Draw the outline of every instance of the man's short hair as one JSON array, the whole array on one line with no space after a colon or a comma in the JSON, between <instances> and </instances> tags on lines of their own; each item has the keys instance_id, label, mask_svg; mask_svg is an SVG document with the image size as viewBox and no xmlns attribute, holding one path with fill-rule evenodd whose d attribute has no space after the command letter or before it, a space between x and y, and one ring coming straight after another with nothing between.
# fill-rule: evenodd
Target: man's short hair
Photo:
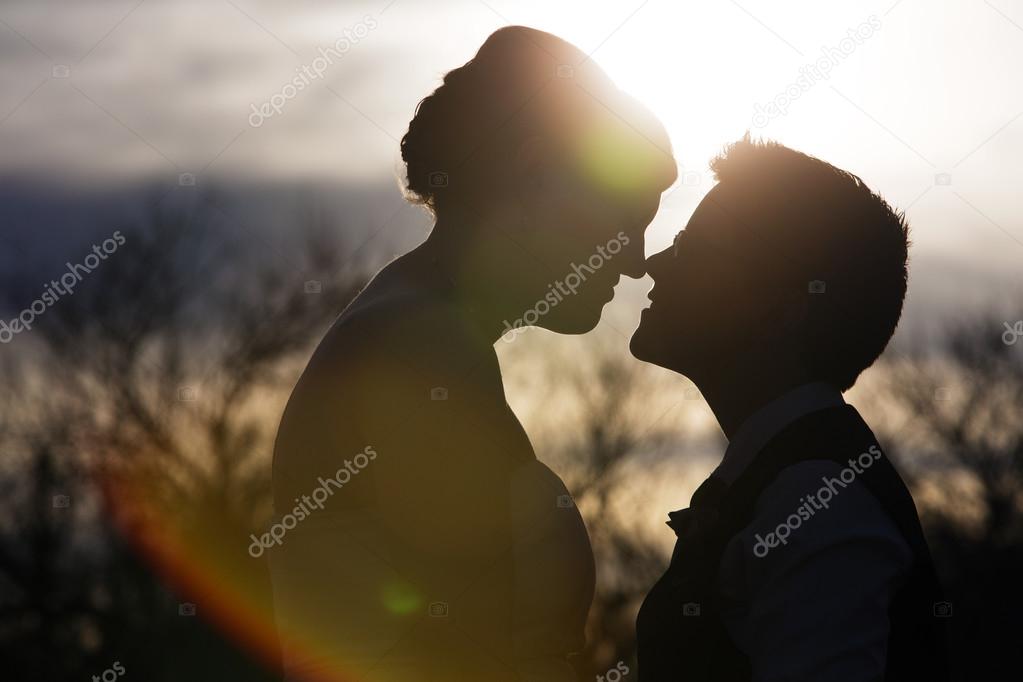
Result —
<instances>
[{"instance_id":1,"label":"man's short hair","mask_svg":"<svg viewBox=\"0 0 1023 682\"><path fill-rule=\"evenodd\" d=\"M739 207L748 236L742 237L756 260L764 263L761 273L766 291L777 291L777 287L800 286L810 302L802 342L809 368L815 377L844 391L852 386L861 372L873 364L886 347L900 319L907 286L908 228L904 214L896 211L858 177L811 156L770 141L752 141L747 133L710 164L721 187L743 204Z\"/></svg>"}]
</instances>

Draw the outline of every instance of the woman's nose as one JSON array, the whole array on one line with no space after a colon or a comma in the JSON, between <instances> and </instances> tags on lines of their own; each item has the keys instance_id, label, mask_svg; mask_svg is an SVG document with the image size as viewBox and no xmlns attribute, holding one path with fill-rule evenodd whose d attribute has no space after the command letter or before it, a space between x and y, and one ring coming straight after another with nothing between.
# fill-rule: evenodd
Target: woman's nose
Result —
<instances>
[{"instance_id":1,"label":"woman's nose","mask_svg":"<svg viewBox=\"0 0 1023 682\"><path fill-rule=\"evenodd\" d=\"M666 267L670 267L670 262L674 260L674 248L670 245L669 247L653 255L646 259L645 265L647 273L656 281L659 276L664 272Z\"/></svg>"}]
</instances>

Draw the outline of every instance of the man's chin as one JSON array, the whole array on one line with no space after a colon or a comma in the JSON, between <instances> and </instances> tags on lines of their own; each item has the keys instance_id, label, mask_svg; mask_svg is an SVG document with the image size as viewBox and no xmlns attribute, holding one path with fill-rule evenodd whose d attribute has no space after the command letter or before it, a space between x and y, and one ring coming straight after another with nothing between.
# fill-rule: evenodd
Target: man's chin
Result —
<instances>
[{"instance_id":1,"label":"man's chin","mask_svg":"<svg viewBox=\"0 0 1023 682\"><path fill-rule=\"evenodd\" d=\"M597 300L574 306L570 309L561 308L544 317L540 318L536 325L555 333L567 335L578 335L585 334L595 329L602 319L604 309L610 301L610 297L606 300Z\"/></svg>"},{"instance_id":2,"label":"man's chin","mask_svg":"<svg viewBox=\"0 0 1023 682\"><path fill-rule=\"evenodd\" d=\"M554 319L541 320L535 325L557 334L570 335L578 335L585 334L593 330L599 324L601 317L599 314L594 315L585 314L564 316Z\"/></svg>"},{"instance_id":3,"label":"man's chin","mask_svg":"<svg viewBox=\"0 0 1023 682\"><path fill-rule=\"evenodd\" d=\"M553 325L537 325L555 333L565 335L582 335L594 330L599 322L599 318L591 321L564 321L559 324Z\"/></svg>"}]
</instances>

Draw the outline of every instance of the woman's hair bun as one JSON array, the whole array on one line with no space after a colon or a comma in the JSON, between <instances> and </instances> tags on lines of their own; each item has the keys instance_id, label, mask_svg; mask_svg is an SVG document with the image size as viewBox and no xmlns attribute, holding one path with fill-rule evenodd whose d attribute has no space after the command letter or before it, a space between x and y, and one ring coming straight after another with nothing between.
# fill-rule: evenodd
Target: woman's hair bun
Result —
<instances>
[{"instance_id":1,"label":"woman's hair bun","mask_svg":"<svg viewBox=\"0 0 1023 682\"><path fill-rule=\"evenodd\" d=\"M470 61L446 74L441 85L419 103L400 146L406 169L406 195L411 201L425 205L435 213L446 203L478 193L485 200L488 192L506 179L508 160L524 136L540 134L567 149L585 143L595 150L636 150L658 139L659 165L670 165L671 183L675 171L667 136L655 118L624 93L581 50L552 34L521 26L509 26L492 33Z\"/></svg>"}]
</instances>

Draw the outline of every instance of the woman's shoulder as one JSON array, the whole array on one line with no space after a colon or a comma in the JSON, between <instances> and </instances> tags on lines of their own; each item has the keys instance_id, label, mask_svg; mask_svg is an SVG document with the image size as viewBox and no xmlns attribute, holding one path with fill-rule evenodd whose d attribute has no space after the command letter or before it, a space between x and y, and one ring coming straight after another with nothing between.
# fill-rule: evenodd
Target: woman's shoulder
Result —
<instances>
[{"instance_id":1,"label":"woman's shoulder","mask_svg":"<svg viewBox=\"0 0 1023 682\"><path fill-rule=\"evenodd\" d=\"M417 375L439 376L463 374L471 369L499 371L493 345L485 341L450 299L428 286L418 286L384 268L357 296L332 325L313 354L307 373L323 378L345 377L346 383L360 380L375 381L385 378L393 385L399 386Z\"/></svg>"}]
</instances>

